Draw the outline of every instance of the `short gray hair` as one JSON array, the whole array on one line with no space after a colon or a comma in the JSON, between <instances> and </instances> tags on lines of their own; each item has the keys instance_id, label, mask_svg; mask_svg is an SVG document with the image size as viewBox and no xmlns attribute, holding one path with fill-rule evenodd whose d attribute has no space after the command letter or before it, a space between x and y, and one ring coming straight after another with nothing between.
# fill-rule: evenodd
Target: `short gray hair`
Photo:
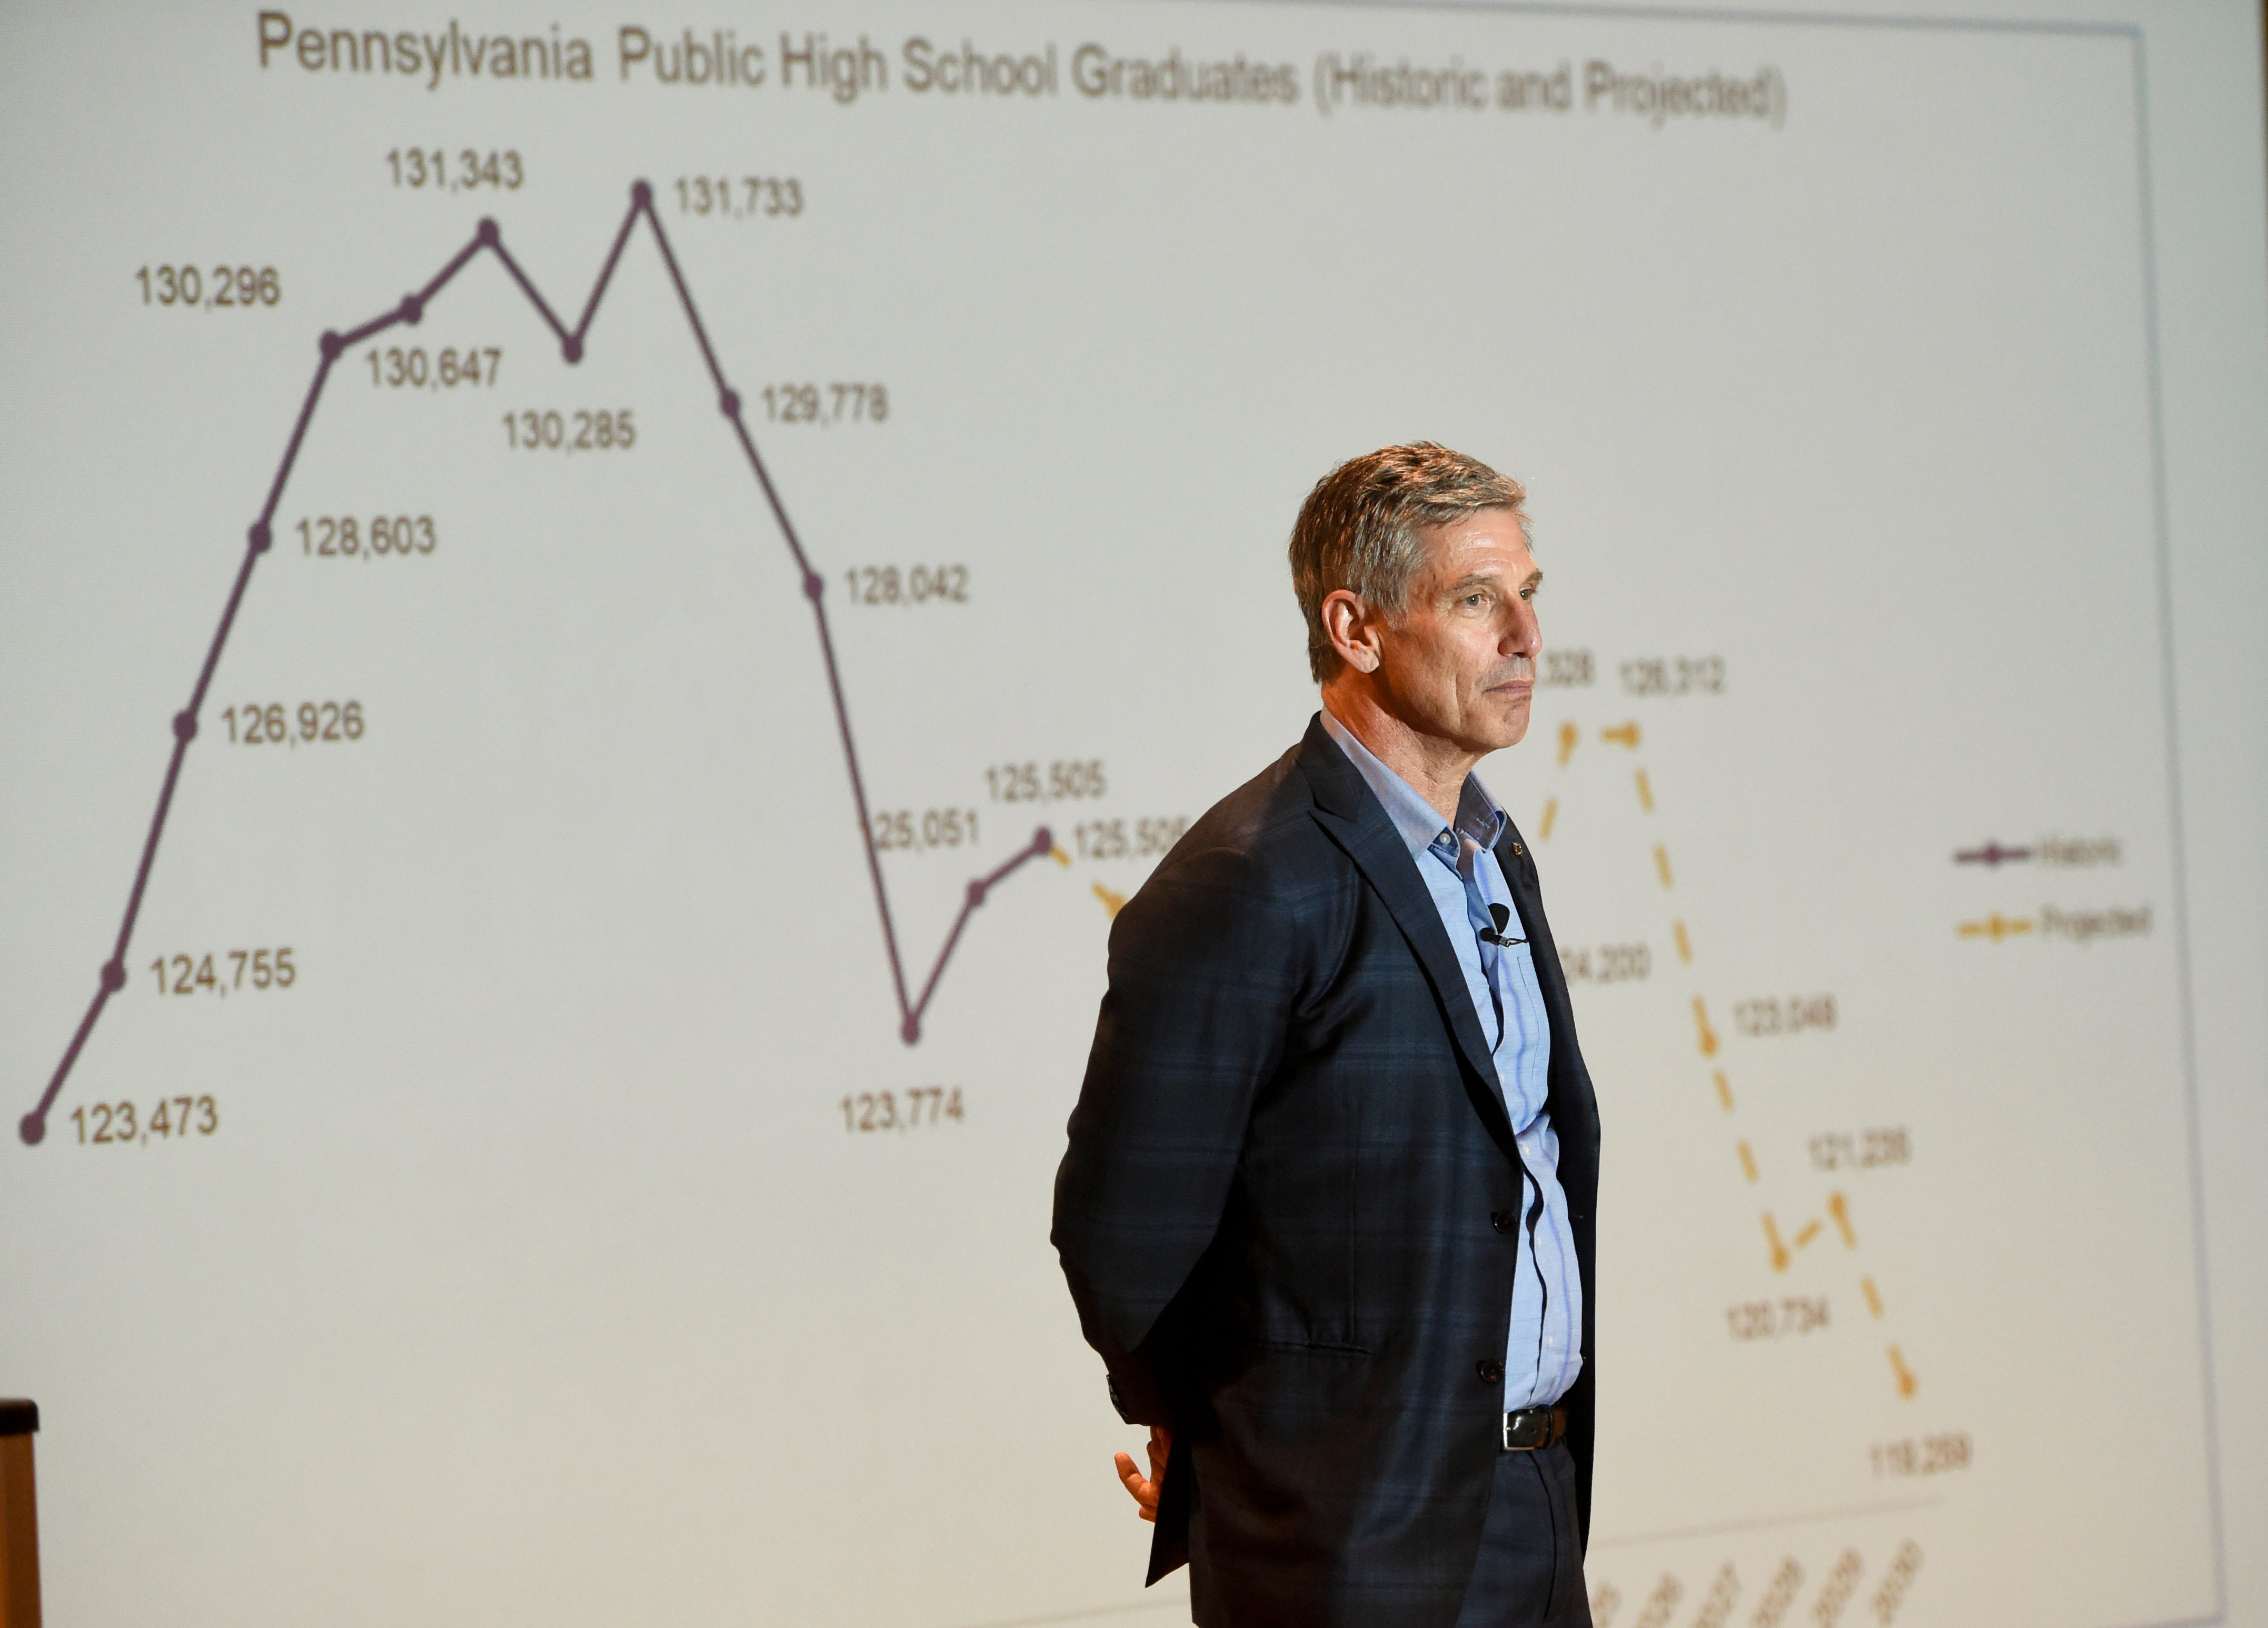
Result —
<instances>
[{"instance_id":1,"label":"short gray hair","mask_svg":"<svg viewBox=\"0 0 2268 1628\"><path fill-rule=\"evenodd\" d=\"M1318 683L1334 677L1343 665L1320 616L1323 600L1343 588L1393 618L1407 611L1409 586L1425 556L1419 530L1448 523L1481 511L1501 510L1518 512L1525 536L1524 486L1474 459L1429 441L1386 447L1344 463L1318 482L1307 498L1295 522L1288 550L1295 594L1307 621L1310 672Z\"/></svg>"}]
</instances>

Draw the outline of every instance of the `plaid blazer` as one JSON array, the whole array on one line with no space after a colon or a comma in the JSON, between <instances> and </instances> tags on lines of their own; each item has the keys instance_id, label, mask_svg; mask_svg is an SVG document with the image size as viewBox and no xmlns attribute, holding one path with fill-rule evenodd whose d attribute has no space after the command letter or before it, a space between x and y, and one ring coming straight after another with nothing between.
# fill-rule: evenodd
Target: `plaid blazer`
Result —
<instances>
[{"instance_id":1,"label":"plaid blazer","mask_svg":"<svg viewBox=\"0 0 2268 1628\"><path fill-rule=\"evenodd\" d=\"M1476 1017L1442 922L1402 837L1318 719L1297 748L1203 816L1119 914L1110 936L1108 987L1057 1183L1053 1237L1087 1337L1104 1359L1122 1415L1174 1430L1148 1580L1189 1562L1195 1621L1213 1628L1280 1624L1450 1628L1473 1570L1501 1439L1502 1381L1519 1241L1491 1219L1520 1209L1520 1157ZM1598 1133L1596 1109L1527 843L1510 826L1496 851L1529 939L1551 1030L1549 1096L1584 1293L1582 1378L1565 1399L1587 1533L1595 1371L1593 1308Z\"/></svg>"}]
</instances>

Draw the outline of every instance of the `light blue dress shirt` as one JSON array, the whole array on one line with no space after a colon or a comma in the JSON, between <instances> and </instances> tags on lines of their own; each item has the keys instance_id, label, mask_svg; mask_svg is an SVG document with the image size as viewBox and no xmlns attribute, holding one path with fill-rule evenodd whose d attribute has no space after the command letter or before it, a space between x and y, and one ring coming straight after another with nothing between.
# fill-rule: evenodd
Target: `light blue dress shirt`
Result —
<instances>
[{"instance_id":1,"label":"light blue dress shirt","mask_svg":"<svg viewBox=\"0 0 2268 1628\"><path fill-rule=\"evenodd\" d=\"M1509 820L1473 776L1466 777L1454 829L1416 790L1376 756L1325 708L1322 725L1361 775L1408 845L1454 950L1480 1028L1495 1064L1498 1087L1515 1132L1522 1165L1520 1249L1505 1370L1505 1410L1558 1402L1580 1374L1581 1287L1565 1194L1557 1175L1559 1143L1547 1109L1550 1029L1529 946L1523 940L1506 948L1482 943L1478 933L1491 925L1491 904L1506 911L1506 937L1524 930L1493 850Z\"/></svg>"}]
</instances>

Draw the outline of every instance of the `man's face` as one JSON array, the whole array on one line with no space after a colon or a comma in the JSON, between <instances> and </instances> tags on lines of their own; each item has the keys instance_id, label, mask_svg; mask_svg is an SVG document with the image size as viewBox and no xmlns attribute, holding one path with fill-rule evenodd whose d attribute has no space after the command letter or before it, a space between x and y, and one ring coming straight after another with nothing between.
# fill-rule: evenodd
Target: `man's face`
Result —
<instances>
[{"instance_id":1,"label":"man's face","mask_svg":"<svg viewBox=\"0 0 2268 1628\"><path fill-rule=\"evenodd\" d=\"M1511 511L1490 510L1420 533L1428 556L1410 585L1407 611L1397 624L1380 628L1380 674L1395 714L1416 731L1479 755L1517 744L1528 731L1541 631L1532 599L1543 578L1530 554L1520 519Z\"/></svg>"}]
</instances>

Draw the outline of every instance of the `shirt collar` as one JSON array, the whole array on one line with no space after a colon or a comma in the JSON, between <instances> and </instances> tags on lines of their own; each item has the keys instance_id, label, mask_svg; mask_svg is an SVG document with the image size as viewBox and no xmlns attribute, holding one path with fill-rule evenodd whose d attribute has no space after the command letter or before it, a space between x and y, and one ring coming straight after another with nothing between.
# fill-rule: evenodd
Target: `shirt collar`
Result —
<instances>
[{"instance_id":1,"label":"shirt collar","mask_svg":"<svg viewBox=\"0 0 2268 1628\"><path fill-rule=\"evenodd\" d=\"M1415 858L1433 849L1454 866L1458 857L1456 836L1469 836L1482 849L1493 849L1509 819L1473 775L1468 775L1462 789L1454 836L1439 813L1417 790L1367 748L1326 706L1321 711L1322 725L1367 784ZM1435 848L1446 839L1446 852Z\"/></svg>"}]
</instances>

